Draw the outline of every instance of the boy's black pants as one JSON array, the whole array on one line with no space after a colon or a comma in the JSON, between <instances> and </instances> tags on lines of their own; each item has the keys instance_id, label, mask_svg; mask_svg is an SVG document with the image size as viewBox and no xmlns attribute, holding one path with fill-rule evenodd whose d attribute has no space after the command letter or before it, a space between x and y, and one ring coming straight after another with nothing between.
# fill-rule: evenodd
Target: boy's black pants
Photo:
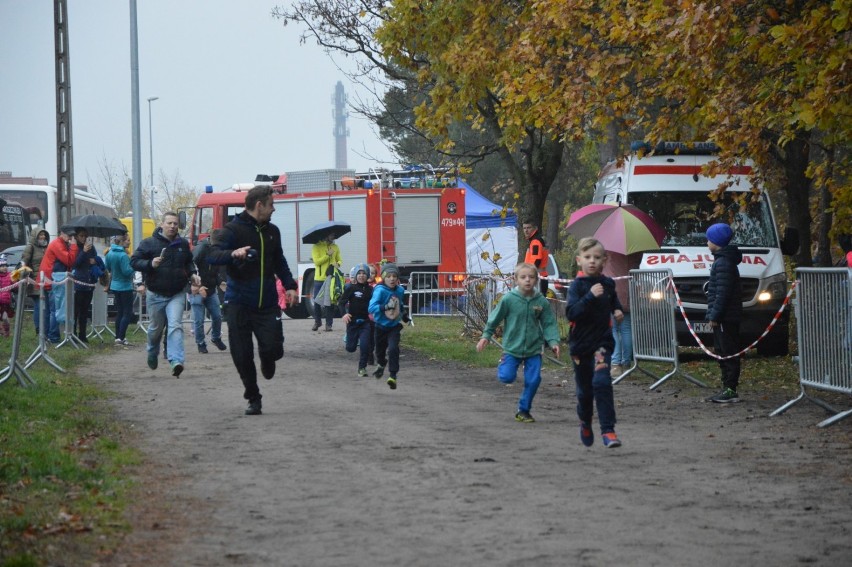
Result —
<instances>
[{"instance_id":1,"label":"boy's black pants","mask_svg":"<svg viewBox=\"0 0 852 567\"><path fill-rule=\"evenodd\" d=\"M720 356L727 356L738 352L739 348L739 324L724 322L713 327L715 353ZM737 357L719 361L719 365L721 370L723 387L737 391L741 368L741 362L740 357Z\"/></svg>"},{"instance_id":2,"label":"boy's black pants","mask_svg":"<svg viewBox=\"0 0 852 567\"><path fill-rule=\"evenodd\" d=\"M396 375L399 370L399 346L401 337L402 325L398 324L389 328L376 323L375 330L376 356L377 365L387 366L389 371L390 376L396 377Z\"/></svg>"}]
</instances>

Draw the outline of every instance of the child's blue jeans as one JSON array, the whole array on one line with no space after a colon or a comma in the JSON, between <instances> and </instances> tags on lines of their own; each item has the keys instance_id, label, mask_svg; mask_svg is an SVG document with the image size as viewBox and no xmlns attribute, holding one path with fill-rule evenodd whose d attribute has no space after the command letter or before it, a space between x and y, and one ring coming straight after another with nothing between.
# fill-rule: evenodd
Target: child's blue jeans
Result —
<instances>
[{"instance_id":1,"label":"child's blue jeans","mask_svg":"<svg viewBox=\"0 0 852 567\"><path fill-rule=\"evenodd\" d=\"M522 362L524 365L524 387L518 403L518 411L523 411L530 412L532 401L541 382L541 373L542 358L541 354L524 358L517 358L507 353L503 353L498 368L497 376L500 381L507 384L513 383L516 379L518 367Z\"/></svg>"},{"instance_id":2,"label":"child's blue jeans","mask_svg":"<svg viewBox=\"0 0 852 567\"><path fill-rule=\"evenodd\" d=\"M613 432L616 421L612 381L610 370L611 354L606 348L600 348L595 353L584 355L572 355L575 374L576 391L578 403L577 410L578 416L583 423L590 424L593 416L593 407L597 406L599 424L602 433Z\"/></svg>"}]
</instances>

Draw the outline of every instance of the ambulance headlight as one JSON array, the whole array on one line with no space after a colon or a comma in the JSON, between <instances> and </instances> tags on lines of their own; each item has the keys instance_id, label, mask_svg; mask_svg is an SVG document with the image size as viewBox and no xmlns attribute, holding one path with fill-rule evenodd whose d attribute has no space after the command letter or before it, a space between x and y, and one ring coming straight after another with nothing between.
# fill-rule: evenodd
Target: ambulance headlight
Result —
<instances>
[{"instance_id":1,"label":"ambulance headlight","mask_svg":"<svg viewBox=\"0 0 852 567\"><path fill-rule=\"evenodd\" d=\"M763 288L758 294L757 299L759 302L778 301L783 300L787 293L787 282L785 274L779 274L774 276L766 281Z\"/></svg>"}]
</instances>

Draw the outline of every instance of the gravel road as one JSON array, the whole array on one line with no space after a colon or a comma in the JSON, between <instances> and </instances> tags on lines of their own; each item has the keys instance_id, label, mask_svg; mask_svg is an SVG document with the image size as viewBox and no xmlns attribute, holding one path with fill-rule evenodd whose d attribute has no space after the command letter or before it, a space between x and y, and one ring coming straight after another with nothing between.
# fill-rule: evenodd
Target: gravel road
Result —
<instances>
[{"instance_id":1,"label":"gravel road","mask_svg":"<svg viewBox=\"0 0 852 567\"><path fill-rule=\"evenodd\" d=\"M129 515L134 528L115 555L101 559L100 565L230 566L234 565L337 566L535 565L541 566L852 565L852 418L824 430L814 427L826 414L813 404L801 404L775 419L766 416L785 399L746 395L740 404L717 405L680 393L677 377L654 393L645 379L625 380L615 390L622 448L584 447L579 442L572 387L564 370L548 364L533 410L536 424L515 423L513 417L520 386L501 386L493 369L470 369L403 351L398 390L392 391L380 380L356 377L357 355L344 352L339 320L332 333L311 333L311 321L285 321L285 356L273 381L262 381L263 416L245 417L241 385L227 351L200 355L187 332L187 365L179 381L170 376L165 363L155 372L146 367L142 334L129 337L137 346L119 348L82 371L114 394L106 404L137 433L132 436L147 458L136 472L142 485Z\"/></svg>"}]
</instances>

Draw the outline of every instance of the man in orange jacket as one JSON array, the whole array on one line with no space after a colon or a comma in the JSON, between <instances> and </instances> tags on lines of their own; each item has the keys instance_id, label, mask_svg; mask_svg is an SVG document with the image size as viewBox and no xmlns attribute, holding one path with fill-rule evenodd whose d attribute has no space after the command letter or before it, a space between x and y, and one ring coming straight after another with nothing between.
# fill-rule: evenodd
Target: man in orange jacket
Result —
<instances>
[{"instance_id":1,"label":"man in orange jacket","mask_svg":"<svg viewBox=\"0 0 852 567\"><path fill-rule=\"evenodd\" d=\"M49 314L47 338L54 343L58 343L60 339L58 322L56 321L54 294L50 283L55 273L70 272L75 261L78 251L77 245L73 237L77 232L73 227L65 225L60 228L59 236L48 244L40 266L45 278L45 289Z\"/></svg>"},{"instance_id":2,"label":"man in orange jacket","mask_svg":"<svg viewBox=\"0 0 852 567\"><path fill-rule=\"evenodd\" d=\"M541 293L546 297L548 288L547 274L547 268L549 257L549 253L543 240L539 234L539 226L533 221L529 219L523 221L522 230L529 243L524 262L535 265L539 272L540 288Z\"/></svg>"}]
</instances>

